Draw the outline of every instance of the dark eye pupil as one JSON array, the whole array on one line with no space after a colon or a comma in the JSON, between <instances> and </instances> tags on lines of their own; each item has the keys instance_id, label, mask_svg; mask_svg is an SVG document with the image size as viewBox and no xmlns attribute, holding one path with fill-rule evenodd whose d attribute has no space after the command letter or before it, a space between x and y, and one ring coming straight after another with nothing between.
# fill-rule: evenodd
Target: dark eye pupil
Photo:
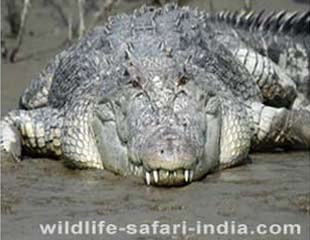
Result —
<instances>
[{"instance_id":1,"label":"dark eye pupil","mask_svg":"<svg viewBox=\"0 0 310 240\"><path fill-rule=\"evenodd\" d=\"M178 82L177 81L178 86L186 84L187 80L187 77L184 75L183 75L179 77Z\"/></svg>"},{"instance_id":2,"label":"dark eye pupil","mask_svg":"<svg viewBox=\"0 0 310 240\"><path fill-rule=\"evenodd\" d=\"M138 81L137 80L133 80L132 82L132 86L136 88L140 87L140 85Z\"/></svg>"},{"instance_id":3,"label":"dark eye pupil","mask_svg":"<svg viewBox=\"0 0 310 240\"><path fill-rule=\"evenodd\" d=\"M187 77L183 76L180 81L181 81L181 84L185 84L186 82L186 78Z\"/></svg>"}]
</instances>

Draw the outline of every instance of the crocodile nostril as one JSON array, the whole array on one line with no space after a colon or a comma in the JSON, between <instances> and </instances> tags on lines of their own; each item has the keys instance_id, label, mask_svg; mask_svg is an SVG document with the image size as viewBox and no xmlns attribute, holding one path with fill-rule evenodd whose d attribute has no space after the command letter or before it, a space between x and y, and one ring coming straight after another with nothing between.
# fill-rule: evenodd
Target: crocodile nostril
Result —
<instances>
[{"instance_id":1,"label":"crocodile nostril","mask_svg":"<svg viewBox=\"0 0 310 240\"><path fill-rule=\"evenodd\" d=\"M164 154L164 150L163 149L159 152L162 154Z\"/></svg>"}]
</instances>

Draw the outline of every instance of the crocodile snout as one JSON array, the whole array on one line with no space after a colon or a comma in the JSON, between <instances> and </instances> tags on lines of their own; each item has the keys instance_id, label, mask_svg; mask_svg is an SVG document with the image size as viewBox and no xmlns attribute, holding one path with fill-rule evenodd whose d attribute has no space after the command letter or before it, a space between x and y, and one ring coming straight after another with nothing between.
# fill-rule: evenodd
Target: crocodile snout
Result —
<instances>
[{"instance_id":1,"label":"crocodile snout","mask_svg":"<svg viewBox=\"0 0 310 240\"><path fill-rule=\"evenodd\" d=\"M197 163L197 158L195 149L192 145L190 139L183 136L174 129L160 129L147 139L139 155L145 171L145 179L147 184L164 185L177 185L189 183L193 180L195 170Z\"/></svg>"}]
</instances>

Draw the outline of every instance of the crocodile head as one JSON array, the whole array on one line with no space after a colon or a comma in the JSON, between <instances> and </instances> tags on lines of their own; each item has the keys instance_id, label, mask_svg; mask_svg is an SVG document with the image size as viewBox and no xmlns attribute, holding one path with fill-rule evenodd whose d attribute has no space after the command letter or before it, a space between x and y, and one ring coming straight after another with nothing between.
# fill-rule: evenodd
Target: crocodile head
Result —
<instances>
[{"instance_id":1,"label":"crocodile head","mask_svg":"<svg viewBox=\"0 0 310 240\"><path fill-rule=\"evenodd\" d=\"M111 157L123 160L117 160L118 164L107 156L108 152L103 150L109 142L102 143L102 139L107 137L103 135L99 136L100 147L105 164L110 166L111 171L123 172L143 177L147 184L163 186L174 186L186 184L201 178L218 165L219 137L218 125L219 121L217 116L208 114L206 110L210 97L206 91L202 89L197 78L203 75L187 68L184 62L180 63L168 58L155 58L131 63L125 70L124 76L128 77L127 83L120 95L111 103L113 110L111 114L115 118L114 123L116 135L119 140L113 142L120 142L123 147L119 147L117 151L123 153L118 158L114 152ZM109 140L111 143L111 134L109 134ZM121 168L119 162L124 162ZM115 170L117 165L119 169ZM122 168L127 170L119 170Z\"/></svg>"}]
</instances>

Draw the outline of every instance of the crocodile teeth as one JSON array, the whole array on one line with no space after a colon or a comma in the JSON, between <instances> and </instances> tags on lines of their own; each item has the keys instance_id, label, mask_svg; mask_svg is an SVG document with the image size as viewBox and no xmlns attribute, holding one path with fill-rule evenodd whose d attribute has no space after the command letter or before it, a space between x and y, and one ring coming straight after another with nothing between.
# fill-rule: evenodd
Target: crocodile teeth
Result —
<instances>
[{"instance_id":1,"label":"crocodile teeth","mask_svg":"<svg viewBox=\"0 0 310 240\"><path fill-rule=\"evenodd\" d=\"M189 173L189 181L192 182L194 174L194 170L190 170Z\"/></svg>"},{"instance_id":2,"label":"crocodile teeth","mask_svg":"<svg viewBox=\"0 0 310 240\"><path fill-rule=\"evenodd\" d=\"M138 168L138 173L137 171L138 176L142 176L143 174L143 167L141 166L139 167Z\"/></svg>"},{"instance_id":3,"label":"crocodile teeth","mask_svg":"<svg viewBox=\"0 0 310 240\"><path fill-rule=\"evenodd\" d=\"M164 171L164 175L167 179L169 176L169 171Z\"/></svg>"},{"instance_id":4,"label":"crocodile teeth","mask_svg":"<svg viewBox=\"0 0 310 240\"><path fill-rule=\"evenodd\" d=\"M174 178L175 177L177 177L177 172L175 170L173 173Z\"/></svg>"},{"instance_id":5,"label":"crocodile teeth","mask_svg":"<svg viewBox=\"0 0 310 240\"><path fill-rule=\"evenodd\" d=\"M150 173L146 171L145 176L147 185L150 185L151 181L151 177Z\"/></svg>"},{"instance_id":6,"label":"crocodile teeth","mask_svg":"<svg viewBox=\"0 0 310 240\"><path fill-rule=\"evenodd\" d=\"M135 173L134 174L138 176L139 174L139 167L137 166L135 166Z\"/></svg>"},{"instance_id":7,"label":"crocodile teeth","mask_svg":"<svg viewBox=\"0 0 310 240\"><path fill-rule=\"evenodd\" d=\"M154 170L153 172L153 176L155 183L158 183L159 179L159 175L157 170Z\"/></svg>"},{"instance_id":8,"label":"crocodile teeth","mask_svg":"<svg viewBox=\"0 0 310 240\"><path fill-rule=\"evenodd\" d=\"M185 182L189 182L189 170L185 170L184 172Z\"/></svg>"}]
</instances>

